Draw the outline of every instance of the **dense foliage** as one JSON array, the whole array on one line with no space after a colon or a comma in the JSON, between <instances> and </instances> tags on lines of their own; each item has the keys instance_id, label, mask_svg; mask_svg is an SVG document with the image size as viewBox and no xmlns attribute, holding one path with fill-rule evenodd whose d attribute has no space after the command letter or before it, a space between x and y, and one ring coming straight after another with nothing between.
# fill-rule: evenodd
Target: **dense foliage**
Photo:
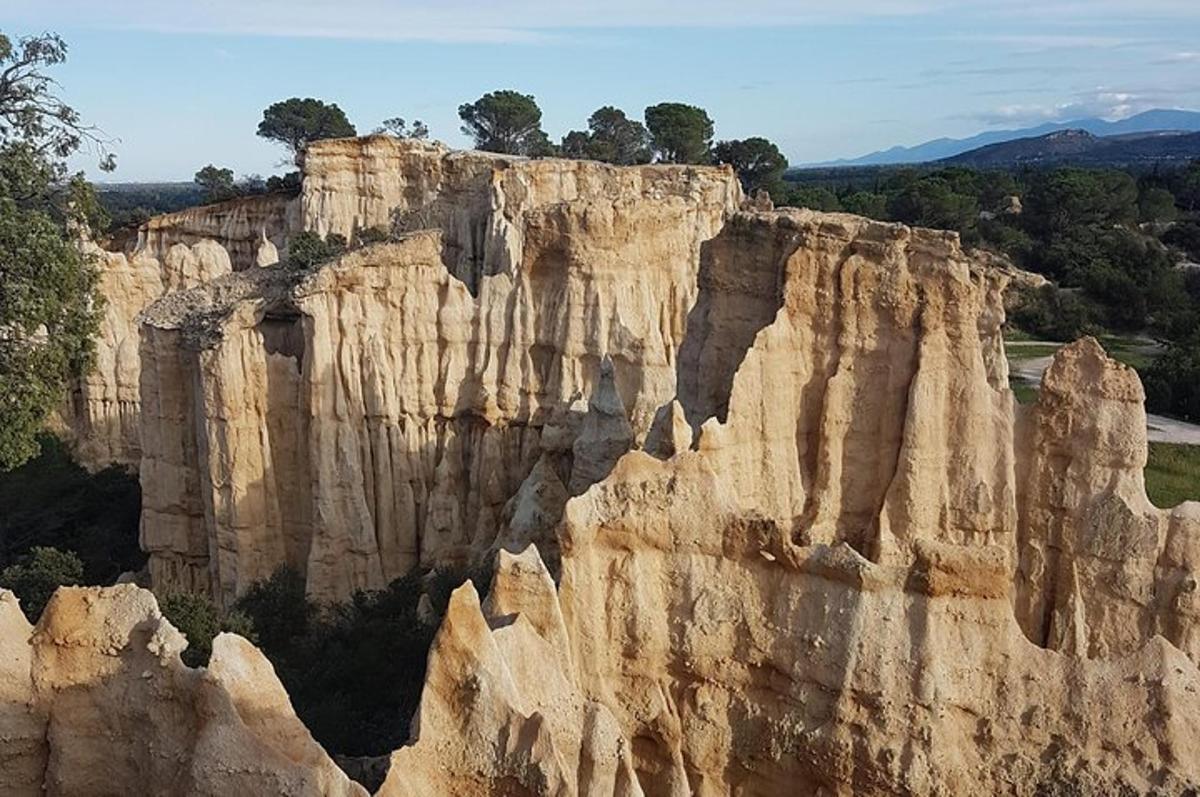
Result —
<instances>
[{"instance_id":1,"label":"dense foliage","mask_svg":"<svg viewBox=\"0 0 1200 797\"><path fill-rule=\"evenodd\" d=\"M1172 342L1164 354L1157 358L1142 374L1148 405L1158 412L1174 416L1196 423L1200 423L1200 330L1195 330L1191 334Z\"/></svg>"},{"instance_id":2,"label":"dense foliage","mask_svg":"<svg viewBox=\"0 0 1200 797\"><path fill-rule=\"evenodd\" d=\"M746 193L751 196L760 189L780 191L781 185L781 178L788 165L788 161L781 153L776 145L764 138L752 137L744 140L719 141L713 148L713 157L716 162L731 165L737 174Z\"/></svg>"},{"instance_id":3,"label":"dense foliage","mask_svg":"<svg viewBox=\"0 0 1200 797\"><path fill-rule=\"evenodd\" d=\"M222 619L211 601L204 596L192 593L174 593L160 600L160 609L169 622L187 638L188 646L181 655L182 660L190 666L201 666L207 664L212 652L212 641L220 632L230 632L238 634L253 642L258 640L251 620L243 613L233 610Z\"/></svg>"},{"instance_id":4,"label":"dense foliage","mask_svg":"<svg viewBox=\"0 0 1200 797\"><path fill-rule=\"evenodd\" d=\"M775 188L776 202L832 211L844 210L884 220L957 231L966 243L1007 253L1019 266L1047 277L1054 285L1027 293L1009 319L1027 333L1056 341L1108 331L1151 335L1166 344L1168 352L1143 374L1151 410L1188 418L1199 418L1200 338L1193 332L1200 327L1200 271L1180 266L1180 259L1196 258L1200 251L1200 170L1199 162L1180 168L1160 168L1136 174L1123 171L1068 168L1021 171L978 171L964 168L871 170L866 172L795 174L789 183Z\"/></svg>"},{"instance_id":5,"label":"dense foliage","mask_svg":"<svg viewBox=\"0 0 1200 797\"><path fill-rule=\"evenodd\" d=\"M218 167L209 164L196 172L193 180L204 192L204 200L209 203L222 201L235 197L238 193L235 183L234 173L231 169Z\"/></svg>"},{"instance_id":6,"label":"dense foliage","mask_svg":"<svg viewBox=\"0 0 1200 797\"><path fill-rule=\"evenodd\" d=\"M646 125L651 137L651 144L657 160L664 163L687 164L698 164L711 163L714 123L703 108L677 102L666 102L645 108Z\"/></svg>"},{"instance_id":7,"label":"dense foliage","mask_svg":"<svg viewBox=\"0 0 1200 797\"><path fill-rule=\"evenodd\" d=\"M323 238L314 231L304 231L292 237L288 245L288 266L297 269L307 269L338 256L346 250L347 243L344 237L339 234L331 234Z\"/></svg>"},{"instance_id":8,"label":"dense foliage","mask_svg":"<svg viewBox=\"0 0 1200 797\"><path fill-rule=\"evenodd\" d=\"M34 548L18 562L0 570L0 588L10 590L16 594L21 602L21 608L30 622L36 622L56 589L61 586L79 585L83 578L83 564L73 552L38 546Z\"/></svg>"},{"instance_id":9,"label":"dense foliage","mask_svg":"<svg viewBox=\"0 0 1200 797\"><path fill-rule=\"evenodd\" d=\"M123 572L140 570L146 559L138 546L140 491L137 476L119 467L113 467L91 474L72 461L66 446L56 438L47 435L40 438L41 453L21 467L0 476L0 568L15 563L38 546L48 546L75 553L83 564L83 583L110 584Z\"/></svg>"},{"instance_id":10,"label":"dense foliage","mask_svg":"<svg viewBox=\"0 0 1200 797\"><path fill-rule=\"evenodd\" d=\"M324 139L356 136L356 130L338 105L311 98L294 97L274 104L265 109L257 130L258 136L283 144L295 156L310 142Z\"/></svg>"},{"instance_id":11,"label":"dense foliage","mask_svg":"<svg viewBox=\"0 0 1200 797\"><path fill-rule=\"evenodd\" d=\"M597 110L588 118L588 131L571 130L562 140L561 151L565 157L596 160L621 165L649 163L651 156L649 133L644 125L627 117L623 110L610 106L605 106Z\"/></svg>"},{"instance_id":12,"label":"dense foliage","mask_svg":"<svg viewBox=\"0 0 1200 797\"><path fill-rule=\"evenodd\" d=\"M162 601L164 613L190 640L184 659L193 666L208 662L213 637L221 631L232 631L253 640L270 659L297 713L319 742L332 753L352 756L385 754L405 743L423 684L429 649L453 588L470 578L482 594L490 584L490 571L416 571L391 583L386 589L356 593L349 602L319 607L306 596L303 577L284 567L268 579L252 586L223 620L205 597L172 594ZM423 593L429 597L425 617L419 609Z\"/></svg>"},{"instance_id":13,"label":"dense foliage","mask_svg":"<svg viewBox=\"0 0 1200 797\"><path fill-rule=\"evenodd\" d=\"M499 90L484 95L473 102L460 105L459 114L462 124L462 132L473 139L479 150L516 155L533 156L553 154L554 148L541 126L542 113L533 96L510 90Z\"/></svg>"},{"instance_id":14,"label":"dense foliage","mask_svg":"<svg viewBox=\"0 0 1200 797\"><path fill-rule=\"evenodd\" d=\"M102 144L93 128L83 125L77 114L54 94L57 85L44 71L66 59L66 45L54 35L23 38L15 43L0 34L0 470L10 469L29 459L37 450L36 436L51 410L63 400L69 380L88 366L100 312L96 269L76 244L74 230L81 225L102 226L103 214L82 174L69 176L64 159L87 143ZM113 168L112 157L102 152L101 168Z\"/></svg>"}]
</instances>

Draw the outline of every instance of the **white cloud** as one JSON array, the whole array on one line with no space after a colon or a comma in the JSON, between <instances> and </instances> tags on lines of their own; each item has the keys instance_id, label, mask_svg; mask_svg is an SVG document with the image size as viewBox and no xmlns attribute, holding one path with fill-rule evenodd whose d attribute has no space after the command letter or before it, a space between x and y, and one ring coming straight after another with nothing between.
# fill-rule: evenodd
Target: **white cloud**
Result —
<instances>
[{"instance_id":1,"label":"white cloud","mask_svg":"<svg viewBox=\"0 0 1200 797\"><path fill-rule=\"evenodd\" d=\"M1012 104L985 111L959 116L991 126L1014 125L1024 126L1048 122L1057 122L1096 117L1112 121L1125 118L1154 108L1173 105L1167 98L1159 94L1099 88L1093 91L1082 93L1068 101L1055 104Z\"/></svg>"},{"instance_id":2,"label":"white cloud","mask_svg":"<svg viewBox=\"0 0 1200 797\"><path fill-rule=\"evenodd\" d=\"M1154 63L1163 64L1200 63L1200 52L1190 51L1170 53Z\"/></svg>"}]
</instances>

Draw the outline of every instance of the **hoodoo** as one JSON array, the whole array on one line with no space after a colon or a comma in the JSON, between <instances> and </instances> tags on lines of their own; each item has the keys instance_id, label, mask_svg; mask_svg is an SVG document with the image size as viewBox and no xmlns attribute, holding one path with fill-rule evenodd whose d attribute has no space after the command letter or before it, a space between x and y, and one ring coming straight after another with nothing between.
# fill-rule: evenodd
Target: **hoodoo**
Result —
<instances>
[{"instance_id":1,"label":"hoodoo","mask_svg":"<svg viewBox=\"0 0 1200 797\"><path fill-rule=\"evenodd\" d=\"M318 142L305 154L303 191L292 205L151 222L136 253L106 256L106 287L141 314L136 348L126 310L108 322L101 376L84 391L99 458L140 459L143 541L155 590L204 592L222 607L283 564L303 573L310 595L329 601L383 585L419 565L488 561L496 572L487 595L468 583L454 592L433 646L410 744L395 752L380 795L1183 794L1200 787L1200 504L1159 511L1146 499L1144 398L1137 375L1087 338L1058 351L1035 405L1018 407L1009 388L1001 333L1007 272L951 235L838 214L742 208L741 190L729 169L515 159L372 137ZM267 662L244 639L220 636L208 669L190 670L179 661L181 641L145 590L60 590L35 630L25 625L10 597L1 599L0 791L87 795L86 766L108 761L114 792L360 794L306 734ZM288 266L287 240L304 231L347 236L385 224L391 236L303 270Z\"/></svg>"}]
</instances>

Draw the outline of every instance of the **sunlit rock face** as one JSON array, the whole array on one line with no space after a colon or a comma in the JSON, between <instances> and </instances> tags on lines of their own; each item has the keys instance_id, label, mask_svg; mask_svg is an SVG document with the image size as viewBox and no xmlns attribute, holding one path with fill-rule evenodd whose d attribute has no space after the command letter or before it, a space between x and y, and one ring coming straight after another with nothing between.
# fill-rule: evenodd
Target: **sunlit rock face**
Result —
<instances>
[{"instance_id":1,"label":"sunlit rock face","mask_svg":"<svg viewBox=\"0 0 1200 797\"><path fill-rule=\"evenodd\" d=\"M560 575L557 590L536 550L499 554L491 596L481 603L469 584L455 594L434 646L412 746L397 751L383 794L1048 794L1189 793L1200 781L1200 673L1196 664L1195 552L1200 504L1155 511L1144 496L1145 427L1136 375L1086 339L1059 352L1037 405L1017 418L999 343L1004 277L973 262L951 237L837 216L789 212L735 215L702 264L701 291L679 358L679 395L659 413L647 452L628 452L605 478L568 502L550 542Z\"/></svg>"},{"instance_id":2,"label":"sunlit rock face","mask_svg":"<svg viewBox=\"0 0 1200 797\"><path fill-rule=\"evenodd\" d=\"M100 277L98 289L104 304L93 367L77 383L67 407L59 414L73 441L77 461L93 470L116 464L136 469L141 457L139 375L139 312L165 293L190 288L253 265L263 255L273 264L278 258L273 241L283 246L291 232L298 229L299 199L281 195L268 195L242 198L154 217L146 222L124 248L107 241L110 250L90 241L84 244L85 253L91 257Z\"/></svg>"},{"instance_id":3,"label":"sunlit rock face","mask_svg":"<svg viewBox=\"0 0 1200 797\"><path fill-rule=\"evenodd\" d=\"M391 215L433 225L388 243L363 247L301 276L284 268L254 269L168 296L144 311L141 346L142 536L155 586L203 591L223 604L285 563L305 573L313 596L343 600L355 589L380 587L419 564L462 564L507 538L511 519L548 528L565 497L533 516L509 504L536 465L573 492L583 492L647 433L657 408L676 394L677 356L695 298L702 251L740 203L740 187L728 169L683 167L617 168L598 163L516 160L372 138L320 143L306 153L303 201L307 224L326 233L350 234Z\"/></svg>"},{"instance_id":4,"label":"sunlit rock face","mask_svg":"<svg viewBox=\"0 0 1200 797\"><path fill-rule=\"evenodd\" d=\"M412 232L301 272L279 267L240 270L158 298L140 317L142 535L156 589L202 591L224 605L283 563L304 573L311 595L331 600L383 584L416 565L493 561L496 575L486 597L468 583L454 593L434 644L410 744L395 753L380 795L1183 794L1200 786L1200 686L1197 582L1200 504L1158 511L1144 497L1145 427L1139 380L1088 338L1059 351L1035 406L1018 408L1009 389L1001 337L1007 269L961 247L956 236L835 214L737 209L741 196L729 171L514 160L373 139L329 142L310 150L299 208L307 226L348 235L392 215ZM239 746L203 748L206 773L271 772L289 743L286 793L352 793L281 707L281 694L248 644L228 636L210 671L236 708L255 696L221 674L252 671L269 711L176 711L181 725L219 729ZM5 776L25 785L103 736L90 718L51 734L57 705L39 698L38 661L66 660L59 648L7 644L31 633L13 609L0 617ZM127 593L154 652L178 650L146 596ZM171 702L171 692L139 686L125 701L148 715ZM44 628L88 591L61 591ZM80 701L101 701L114 677L73 692ZM130 736L133 751L161 731L146 721Z\"/></svg>"},{"instance_id":5,"label":"sunlit rock face","mask_svg":"<svg viewBox=\"0 0 1200 797\"><path fill-rule=\"evenodd\" d=\"M179 660L186 641L160 614L154 595L131 585L108 588L59 588L35 628L28 625L12 593L0 591L0 785L0 793L13 797L102 797L134 794L203 796L253 794L365 797L366 791L348 779L316 743L297 717L268 660L244 639L228 634L217 636L208 668L190 669Z\"/></svg>"}]
</instances>

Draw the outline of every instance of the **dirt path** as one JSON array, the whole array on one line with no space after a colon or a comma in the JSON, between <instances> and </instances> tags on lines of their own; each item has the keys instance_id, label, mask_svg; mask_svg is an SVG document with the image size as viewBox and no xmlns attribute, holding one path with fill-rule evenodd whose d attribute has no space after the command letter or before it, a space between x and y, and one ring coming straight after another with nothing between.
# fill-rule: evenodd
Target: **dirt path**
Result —
<instances>
[{"instance_id":1,"label":"dirt path","mask_svg":"<svg viewBox=\"0 0 1200 797\"><path fill-rule=\"evenodd\" d=\"M1153 442L1200 445L1200 426L1161 416L1147 414L1147 429L1149 441ZM1010 373L1015 377L1035 387L1039 385L1044 372L1052 362L1052 356L1037 357L1029 359L1013 359L1010 353ZM1015 353L1024 345L1062 345L1048 342L1033 341L1009 342L1008 347Z\"/></svg>"}]
</instances>

